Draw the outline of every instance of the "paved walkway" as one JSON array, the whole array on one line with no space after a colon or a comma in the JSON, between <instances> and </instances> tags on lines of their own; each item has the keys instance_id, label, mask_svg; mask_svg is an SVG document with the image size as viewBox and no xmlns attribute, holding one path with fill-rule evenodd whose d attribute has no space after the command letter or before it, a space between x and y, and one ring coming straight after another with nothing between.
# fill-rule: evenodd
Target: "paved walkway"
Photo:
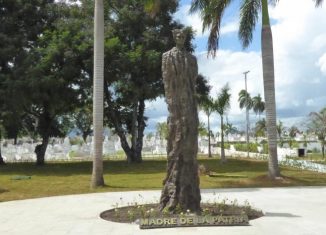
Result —
<instances>
[{"instance_id":1,"label":"paved walkway","mask_svg":"<svg viewBox=\"0 0 326 235\"><path fill-rule=\"evenodd\" d=\"M248 200L253 206L262 210L266 216L250 221L251 226L243 227L209 227L175 228L148 230L140 230L137 225L116 223L105 221L99 218L100 212L112 208L114 204L124 205L135 202L150 202L157 201L160 195L159 191L120 192L77 195L53 197L0 203L0 235L7 235L15 234L24 235L59 235L63 234L90 235L139 235L161 235L165 234L174 235L190 235L195 234L208 235L212 234L235 235L270 235L322 235L326 234L326 187L296 187L294 188L258 188L236 189L202 190L203 201L227 198L231 200L237 199L240 203Z\"/></svg>"}]
</instances>

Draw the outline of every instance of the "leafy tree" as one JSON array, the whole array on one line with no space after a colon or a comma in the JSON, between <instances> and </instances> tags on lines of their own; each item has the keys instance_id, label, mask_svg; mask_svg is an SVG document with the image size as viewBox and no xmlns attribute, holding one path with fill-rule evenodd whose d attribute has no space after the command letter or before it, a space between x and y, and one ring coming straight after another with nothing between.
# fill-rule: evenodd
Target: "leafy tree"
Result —
<instances>
[{"instance_id":1,"label":"leafy tree","mask_svg":"<svg viewBox=\"0 0 326 235\"><path fill-rule=\"evenodd\" d=\"M201 104L201 103L205 102L209 96L209 93L211 89L211 87L208 83L208 82L207 78L202 75L203 74L198 74L198 76L196 82L196 91L199 107Z\"/></svg>"},{"instance_id":2,"label":"leafy tree","mask_svg":"<svg viewBox=\"0 0 326 235\"><path fill-rule=\"evenodd\" d=\"M90 105L86 105L84 106L76 109L72 115L73 117L74 127L78 129L81 133L84 141L86 143L87 138L92 132L92 108Z\"/></svg>"},{"instance_id":3,"label":"leafy tree","mask_svg":"<svg viewBox=\"0 0 326 235\"><path fill-rule=\"evenodd\" d=\"M171 1L162 1L160 4L160 11L153 15L147 13L146 8L143 1L137 1L127 0L123 1L111 1L108 15L115 16L107 19L107 25L109 25L109 29L106 34L105 55L107 62L105 66L105 115L110 126L114 128L120 139L122 147L127 157L128 162L142 162L141 154L143 142L143 134L146 124L147 119L144 115L146 100L153 100L163 95L163 85L161 77L161 57L163 53L173 47L173 42L171 30L174 28L182 28L183 26L172 20L172 15L176 10L177 2ZM188 36L186 46L187 51L192 51L191 40L193 36L192 30L188 29ZM126 135L131 134L131 143L128 143Z\"/></svg>"},{"instance_id":4,"label":"leafy tree","mask_svg":"<svg viewBox=\"0 0 326 235\"><path fill-rule=\"evenodd\" d=\"M253 110L256 114L257 115L258 113L259 119L260 121L260 116L265 110L265 103L262 99L262 98L259 93L258 95L252 98L252 106Z\"/></svg>"},{"instance_id":5,"label":"leafy tree","mask_svg":"<svg viewBox=\"0 0 326 235\"><path fill-rule=\"evenodd\" d=\"M262 14L262 44L262 62L264 86L264 91L266 104L267 136L268 136L269 152L269 160L268 171L270 179L275 179L281 175L278 167L277 150L276 112L274 76L274 65L273 48L272 35L269 18L268 7L268 0L245 0L241 2L240 13L240 17L239 38L244 48L247 48L251 42L253 37L253 34L258 18L260 10ZM203 24L203 30L210 29L210 33L208 39L208 53L214 57L219 45L220 29L221 21L224 11L232 1L230 0L211 1L201 0L192 0L191 12L201 11L201 13Z\"/></svg>"},{"instance_id":6,"label":"leafy tree","mask_svg":"<svg viewBox=\"0 0 326 235\"><path fill-rule=\"evenodd\" d=\"M321 145L323 158L325 157L325 153L326 137L326 107L319 112L313 112L309 114L310 119L310 123L309 127L310 131L314 133L318 138L318 141L319 139Z\"/></svg>"},{"instance_id":7,"label":"leafy tree","mask_svg":"<svg viewBox=\"0 0 326 235\"><path fill-rule=\"evenodd\" d=\"M158 134L160 139L162 140L167 139L168 135L168 126L166 122L160 122L156 124L156 131Z\"/></svg>"},{"instance_id":8,"label":"leafy tree","mask_svg":"<svg viewBox=\"0 0 326 235\"><path fill-rule=\"evenodd\" d=\"M204 97L202 97L199 105L201 110L203 110L207 117L207 125L208 143L208 155L210 158L212 157L211 152L211 135L210 122L210 118L211 114L215 111L215 107L214 100L212 97L208 96Z\"/></svg>"},{"instance_id":9,"label":"leafy tree","mask_svg":"<svg viewBox=\"0 0 326 235\"><path fill-rule=\"evenodd\" d=\"M26 58L29 53L35 46L39 35L47 28L51 27L52 23L58 15L56 10L52 9L54 0L37 0L15 1L5 0L0 2L0 94L1 100L0 111L0 118L6 131L8 138L13 138L16 145L18 135L22 132L23 127L21 121L25 117L25 112L21 104L25 97L16 95L24 88L20 86L20 79L24 74L27 69L26 62ZM51 14L47 13L51 10Z\"/></svg>"},{"instance_id":10,"label":"leafy tree","mask_svg":"<svg viewBox=\"0 0 326 235\"><path fill-rule=\"evenodd\" d=\"M82 12L78 10L77 6L61 4L59 9L62 13L55 23L40 35L36 43L37 46L31 50L26 60L28 67L24 76L20 78L20 86L24 88L22 93L25 99L22 104L27 115L24 122L27 129L31 132L37 133L42 139L42 143L36 146L35 150L38 165L44 165L44 157L50 136L64 136L66 131L66 122L64 117L81 104L81 100L87 98L82 85L89 79L83 72L90 55L89 44L87 34L88 30L82 19ZM47 14L52 15L52 11Z\"/></svg>"},{"instance_id":11,"label":"leafy tree","mask_svg":"<svg viewBox=\"0 0 326 235\"><path fill-rule=\"evenodd\" d=\"M215 101L215 110L220 116L221 124L220 129L221 127L221 162L223 163L227 162L226 161L224 146L224 132L223 128L224 122L224 116L229 109L230 107L230 97L231 99L230 89L228 85L229 84L226 84L217 95L217 99Z\"/></svg>"}]
</instances>

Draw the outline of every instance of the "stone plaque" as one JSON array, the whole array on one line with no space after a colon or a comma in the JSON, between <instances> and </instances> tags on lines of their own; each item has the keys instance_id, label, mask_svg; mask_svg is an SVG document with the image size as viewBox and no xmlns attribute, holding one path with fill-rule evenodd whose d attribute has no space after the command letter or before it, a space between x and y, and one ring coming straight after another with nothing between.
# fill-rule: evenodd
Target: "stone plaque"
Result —
<instances>
[{"instance_id":1,"label":"stone plaque","mask_svg":"<svg viewBox=\"0 0 326 235\"><path fill-rule=\"evenodd\" d=\"M169 217L155 218L148 218L140 219L140 229L166 228L177 227L183 227L206 226L249 226L249 220L247 215L233 215L231 216L193 216L175 217L167 218Z\"/></svg>"}]
</instances>

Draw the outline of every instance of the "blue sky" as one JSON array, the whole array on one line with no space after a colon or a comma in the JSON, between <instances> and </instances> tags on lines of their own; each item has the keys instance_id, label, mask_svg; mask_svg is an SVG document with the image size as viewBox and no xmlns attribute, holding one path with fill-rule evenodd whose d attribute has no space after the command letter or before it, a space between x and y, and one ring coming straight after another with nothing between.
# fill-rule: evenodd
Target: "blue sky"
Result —
<instances>
[{"instance_id":1,"label":"blue sky","mask_svg":"<svg viewBox=\"0 0 326 235\"><path fill-rule=\"evenodd\" d=\"M274 55L277 114L278 119L283 121L287 126L296 125L304 128L309 112L318 111L326 105L326 6L316 9L312 0L281 0L275 7L269 6L270 17L272 24ZM229 83L232 95L231 102L231 108L228 114L228 119L240 129L244 129L245 123L244 111L240 110L237 100L239 91L244 88L243 72L249 70L248 79L248 91L253 97L259 93L263 96L263 85L260 46L260 38L261 24L259 19L257 24L252 43L246 50L242 50L238 37L239 13L238 13L240 1L234 1L225 12L221 28L220 48L215 59L207 58L206 49L207 33L201 34L201 20L199 15L189 15L188 12L191 0L182 0L179 9L174 18L187 26L191 26L198 32L195 39L196 49L195 54L198 60L199 72L208 78L212 89L211 94L213 98L221 87ZM167 112L164 99L158 99L154 102L148 103L146 113L150 119L146 132L155 131L156 122L166 121ZM212 122L213 130L218 132L219 122L218 116L214 115ZM250 116L253 125L257 118L253 112ZM200 111L199 116L201 121L205 122L206 118ZM295 1L295 10L291 10Z\"/></svg>"}]
</instances>

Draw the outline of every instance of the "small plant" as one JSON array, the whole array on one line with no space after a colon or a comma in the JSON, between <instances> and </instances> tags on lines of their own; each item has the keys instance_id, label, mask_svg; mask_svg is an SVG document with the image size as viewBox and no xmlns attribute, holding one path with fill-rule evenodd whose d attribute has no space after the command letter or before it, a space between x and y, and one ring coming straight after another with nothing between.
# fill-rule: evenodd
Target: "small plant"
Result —
<instances>
[{"instance_id":1,"label":"small plant","mask_svg":"<svg viewBox=\"0 0 326 235\"><path fill-rule=\"evenodd\" d=\"M198 171L199 175L208 175L210 171L204 164L200 164L198 167Z\"/></svg>"},{"instance_id":2,"label":"small plant","mask_svg":"<svg viewBox=\"0 0 326 235\"><path fill-rule=\"evenodd\" d=\"M118 220L120 217L120 212L118 208L116 208L114 209L115 215L115 216Z\"/></svg>"},{"instance_id":3,"label":"small plant","mask_svg":"<svg viewBox=\"0 0 326 235\"><path fill-rule=\"evenodd\" d=\"M127 214L128 212L128 216L131 223L132 222L135 220L135 212L134 214L133 210L128 210Z\"/></svg>"}]
</instances>

